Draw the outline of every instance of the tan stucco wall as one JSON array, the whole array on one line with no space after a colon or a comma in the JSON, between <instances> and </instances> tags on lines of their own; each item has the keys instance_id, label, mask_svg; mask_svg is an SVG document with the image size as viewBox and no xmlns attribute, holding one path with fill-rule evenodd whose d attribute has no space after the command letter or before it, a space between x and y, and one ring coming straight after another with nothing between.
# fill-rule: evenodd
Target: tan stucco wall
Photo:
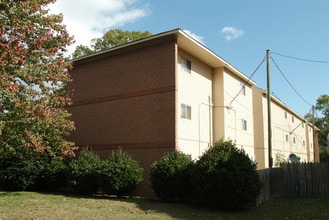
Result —
<instances>
[{"instance_id":1,"label":"tan stucco wall","mask_svg":"<svg viewBox=\"0 0 329 220\"><path fill-rule=\"evenodd\" d=\"M265 143L264 130L265 132L263 117L262 118L263 112L262 91L263 90L256 88L258 87L253 87L252 91L253 95L253 111L254 131L255 157L256 162L257 160L257 169L263 169L266 167L265 160L267 154L265 152L265 147L264 141Z\"/></svg>"},{"instance_id":2,"label":"tan stucco wall","mask_svg":"<svg viewBox=\"0 0 329 220\"><path fill-rule=\"evenodd\" d=\"M225 139L225 124L224 111L225 109L223 108L224 104L224 68L217 68L214 70L213 79L213 100L212 98L213 104L213 141L215 142L222 139Z\"/></svg>"}]
</instances>

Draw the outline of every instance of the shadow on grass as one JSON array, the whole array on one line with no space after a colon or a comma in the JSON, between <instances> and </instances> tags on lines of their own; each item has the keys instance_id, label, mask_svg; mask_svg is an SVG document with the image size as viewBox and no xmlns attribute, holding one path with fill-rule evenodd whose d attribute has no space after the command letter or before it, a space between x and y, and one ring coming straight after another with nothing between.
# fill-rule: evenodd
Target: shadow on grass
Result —
<instances>
[{"instance_id":1,"label":"shadow on grass","mask_svg":"<svg viewBox=\"0 0 329 220\"><path fill-rule=\"evenodd\" d=\"M155 199L134 197L135 198L119 198L111 196L103 195L95 195L91 196L74 194L73 192L41 192L39 191L35 193L52 196L62 196L75 199L82 200L86 199L103 200L109 200L115 202L121 202L133 204L134 205L126 209L124 208L122 209L132 213L136 212L142 215L142 217L145 213L145 217L150 216L146 219L151 219L150 215L151 216L155 216L156 218L160 218L157 216L168 216L169 219L225 219L237 219L241 218L248 219L256 219L250 217L250 212L248 211L239 212L235 211L220 211L208 209L200 206L187 203L175 203L163 202L159 200ZM22 192L12 192L0 191L0 197L19 197L26 194Z\"/></svg>"},{"instance_id":2,"label":"shadow on grass","mask_svg":"<svg viewBox=\"0 0 329 220\"><path fill-rule=\"evenodd\" d=\"M325 198L321 199L317 198L301 198L281 197L270 200L259 207L252 207L244 211L221 211L208 209L200 206L188 203L175 203L163 202L155 199L141 198L120 198L104 195L98 195L90 196L78 195L68 192L63 193L37 192L35 193L40 194L49 195L49 198L45 197L47 199L51 199L51 196L62 196L74 199L83 200L81 202L74 204L84 205L96 204L87 200L89 199L96 200L112 201L115 203L104 202L97 204L100 211L111 209L112 205L114 206L113 210L119 214L123 212L126 212L129 219L145 218L148 219L188 219L241 219L245 220L252 219L329 219L329 198ZM31 198L38 198L38 195L32 194L30 196L28 192L12 191L0 191L0 200L5 201L5 197L8 197L14 200L7 200L11 202L18 199L18 203L24 200L19 200L21 197L29 202ZM56 200L61 202L64 200L60 198ZM86 203L82 202L86 199Z\"/></svg>"},{"instance_id":3,"label":"shadow on grass","mask_svg":"<svg viewBox=\"0 0 329 220\"><path fill-rule=\"evenodd\" d=\"M228 219L239 213L233 214L235 213L213 210L209 209L195 205L186 203L170 202L165 202L154 199L134 199L133 201L138 207L140 209L147 213L164 213L169 216L176 219Z\"/></svg>"},{"instance_id":4,"label":"shadow on grass","mask_svg":"<svg viewBox=\"0 0 329 220\"><path fill-rule=\"evenodd\" d=\"M1 191L0 193L0 197L4 197L17 196L21 195L21 193L16 191Z\"/></svg>"},{"instance_id":5,"label":"shadow on grass","mask_svg":"<svg viewBox=\"0 0 329 220\"><path fill-rule=\"evenodd\" d=\"M127 197L119 198L114 196L100 195L87 196L83 195L78 195L70 193L64 193L66 194L59 193L62 195L73 198L84 199L88 199L107 200L124 202L128 203L132 203L141 211L145 213L145 215L151 214L155 214L160 213L175 219L238 219L243 217L245 219L255 219L252 214L250 218L246 217L250 215L250 210L240 211L232 211L214 210L210 209L197 205L188 203L178 202L164 202L157 199L136 197L131 198ZM55 193L48 193L51 194Z\"/></svg>"}]
</instances>

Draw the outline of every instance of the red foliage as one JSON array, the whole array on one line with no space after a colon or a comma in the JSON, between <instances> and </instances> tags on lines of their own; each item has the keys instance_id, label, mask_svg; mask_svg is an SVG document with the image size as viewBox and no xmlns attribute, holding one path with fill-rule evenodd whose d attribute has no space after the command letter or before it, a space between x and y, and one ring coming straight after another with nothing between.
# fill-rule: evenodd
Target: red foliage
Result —
<instances>
[{"instance_id":1,"label":"red foliage","mask_svg":"<svg viewBox=\"0 0 329 220\"><path fill-rule=\"evenodd\" d=\"M0 5L0 101L0 119L5 125L2 129L2 136L0 136L0 144L5 144L10 146L23 145L34 148L38 152L42 153L46 151L59 157L72 156L75 148L74 144L63 139L74 129L74 125L69 119L69 114L63 107L71 103L70 97L63 92L65 84L71 80L68 70L72 67L71 63L65 55L66 47L72 43L73 39L67 32L62 22L62 15L49 15L46 6L56 0L29 0L23 1L1 0Z\"/></svg>"}]
</instances>

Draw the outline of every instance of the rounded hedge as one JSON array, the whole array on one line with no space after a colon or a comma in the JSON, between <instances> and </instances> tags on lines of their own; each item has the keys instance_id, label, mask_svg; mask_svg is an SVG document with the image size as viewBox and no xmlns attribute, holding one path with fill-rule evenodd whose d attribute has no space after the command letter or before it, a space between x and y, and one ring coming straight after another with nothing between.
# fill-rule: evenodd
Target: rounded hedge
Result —
<instances>
[{"instance_id":1,"label":"rounded hedge","mask_svg":"<svg viewBox=\"0 0 329 220\"><path fill-rule=\"evenodd\" d=\"M98 155L89 149L86 148L82 150L77 158L70 161L69 166L69 178L73 188L77 194L84 194L88 195L96 193L100 188L98 180L103 162Z\"/></svg>"},{"instance_id":2,"label":"rounded hedge","mask_svg":"<svg viewBox=\"0 0 329 220\"><path fill-rule=\"evenodd\" d=\"M191 191L190 178L190 170L192 163L191 157L186 155L181 152L176 151L165 156L158 161L155 161L151 166L151 184L154 191L157 197L162 200L167 201L183 200L186 199Z\"/></svg>"},{"instance_id":3,"label":"rounded hedge","mask_svg":"<svg viewBox=\"0 0 329 220\"><path fill-rule=\"evenodd\" d=\"M236 148L232 141L219 141L207 150L195 164L193 174L192 180L194 192L195 200L213 208L226 209L241 209L256 201L256 199L260 192L261 184L259 176L256 170L256 163L250 160L250 159L243 151Z\"/></svg>"},{"instance_id":4,"label":"rounded hedge","mask_svg":"<svg viewBox=\"0 0 329 220\"><path fill-rule=\"evenodd\" d=\"M115 195L119 197L127 196L131 196L135 190L137 186L143 179L143 168L141 168L137 161L132 158L132 157L120 149L116 152L113 151L111 156L104 162L100 171L99 181L100 187L102 192L111 195Z\"/></svg>"},{"instance_id":5,"label":"rounded hedge","mask_svg":"<svg viewBox=\"0 0 329 220\"><path fill-rule=\"evenodd\" d=\"M67 188L68 178L68 169L67 165L64 160L52 159L45 168L45 170L41 173L42 175L39 179L39 184L38 182L39 188L37 188L37 189L49 191L58 191L63 190L66 186Z\"/></svg>"}]
</instances>

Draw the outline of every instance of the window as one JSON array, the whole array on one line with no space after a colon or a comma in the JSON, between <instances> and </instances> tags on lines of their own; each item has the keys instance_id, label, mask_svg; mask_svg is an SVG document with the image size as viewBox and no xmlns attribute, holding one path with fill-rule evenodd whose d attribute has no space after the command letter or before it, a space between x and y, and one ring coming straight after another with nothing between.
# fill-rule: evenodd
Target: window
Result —
<instances>
[{"instance_id":1,"label":"window","mask_svg":"<svg viewBox=\"0 0 329 220\"><path fill-rule=\"evenodd\" d=\"M240 86L240 92L241 94L246 95L246 90L245 85L241 83Z\"/></svg>"},{"instance_id":2,"label":"window","mask_svg":"<svg viewBox=\"0 0 329 220\"><path fill-rule=\"evenodd\" d=\"M241 119L242 126L242 130L245 130L246 132L247 128L247 121L243 119Z\"/></svg>"},{"instance_id":3,"label":"window","mask_svg":"<svg viewBox=\"0 0 329 220\"><path fill-rule=\"evenodd\" d=\"M287 143L289 139L288 140L288 136L287 133L285 137L287 138L285 138Z\"/></svg>"},{"instance_id":4,"label":"window","mask_svg":"<svg viewBox=\"0 0 329 220\"><path fill-rule=\"evenodd\" d=\"M305 146L305 140L303 140L303 146Z\"/></svg>"},{"instance_id":5,"label":"window","mask_svg":"<svg viewBox=\"0 0 329 220\"><path fill-rule=\"evenodd\" d=\"M294 122L294 116L292 116L292 122Z\"/></svg>"},{"instance_id":6,"label":"window","mask_svg":"<svg viewBox=\"0 0 329 220\"><path fill-rule=\"evenodd\" d=\"M191 61L187 60L188 59L181 58L181 68L184 72L191 73Z\"/></svg>"},{"instance_id":7,"label":"window","mask_svg":"<svg viewBox=\"0 0 329 220\"><path fill-rule=\"evenodd\" d=\"M293 138L293 142L295 145L296 141L295 137L293 137Z\"/></svg>"},{"instance_id":8,"label":"window","mask_svg":"<svg viewBox=\"0 0 329 220\"><path fill-rule=\"evenodd\" d=\"M287 112L284 112L284 115L287 120Z\"/></svg>"},{"instance_id":9,"label":"window","mask_svg":"<svg viewBox=\"0 0 329 220\"><path fill-rule=\"evenodd\" d=\"M187 119L191 119L191 106L185 105L186 104L181 104L181 118Z\"/></svg>"},{"instance_id":10,"label":"window","mask_svg":"<svg viewBox=\"0 0 329 220\"><path fill-rule=\"evenodd\" d=\"M242 83L240 83L240 92L242 95L246 95L246 85Z\"/></svg>"}]
</instances>

